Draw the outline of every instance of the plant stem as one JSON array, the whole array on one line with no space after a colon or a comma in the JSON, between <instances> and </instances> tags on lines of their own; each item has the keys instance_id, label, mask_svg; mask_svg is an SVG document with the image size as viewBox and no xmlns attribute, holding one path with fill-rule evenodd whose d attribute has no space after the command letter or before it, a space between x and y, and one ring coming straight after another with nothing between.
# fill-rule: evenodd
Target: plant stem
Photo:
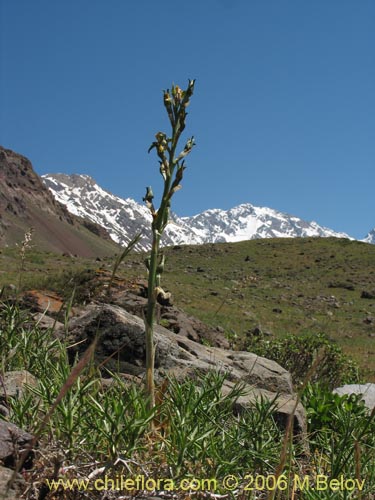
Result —
<instances>
[{"instance_id":1,"label":"plant stem","mask_svg":"<svg viewBox=\"0 0 375 500\"><path fill-rule=\"evenodd\" d=\"M168 90L164 92L164 104L167 110L172 128L172 136L168 139L165 133L159 132L155 135L156 139L148 150L156 149L160 165L160 171L164 180L164 188L159 209L155 210L153 203L153 195L151 187L147 188L146 195L144 199L152 215L152 244L150 260L148 262L148 298L147 311L144 317L146 341L146 387L150 410L155 406L154 371L155 359L154 330L155 314L158 294L160 290L160 277L164 264L159 258L160 239L168 222L171 199L175 191L181 188L180 182L183 176L184 166L184 160L181 161L191 150L194 145L194 136L189 139L180 155L175 159L175 153L179 138L185 126L186 111L185 109L193 92L194 80L190 81L186 91L182 91L178 86L173 86L171 95ZM166 154L168 152L168 160Z\"/></svg>"},{"instance_id":2,"label":"plant stem","mask_svg":"<svg viewBox=\"0 0 375 500\"><path fill-rule=\"evenodd\" d=\"M153 329L157 299L156 282L156 273L158 262L160 240L160 236L157 230L153 227L153 237L151 255L148 282L148 302L147 311L145 319L146 349L146 381L147 393L149 397L149 407L152 408L155 406L154 375L155 347L153 337Z\"/></svg>"}]
</instances>

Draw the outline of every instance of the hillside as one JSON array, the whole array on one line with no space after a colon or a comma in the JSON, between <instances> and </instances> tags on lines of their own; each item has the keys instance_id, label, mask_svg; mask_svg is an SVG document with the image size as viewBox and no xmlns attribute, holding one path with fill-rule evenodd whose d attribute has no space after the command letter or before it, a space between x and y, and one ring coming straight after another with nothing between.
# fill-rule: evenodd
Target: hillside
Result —
<instances>
[{"instance_id":1,"label":"hillside","mask_svg":"<svg viewBox=\"0 0 375 500\"><path fill-rule=\"evenodd\" d=\"M165 249L166 265L162 280L163 287L172 292L175 305L201 320L225 333L234 347L240 347L253 338L258 328L270 338L288 334L325 333L343 347L344 351L354 357L365 371L368 380L375 380L375 246L345 239L325 238L306 238L286 239L282 238L231 243L213 244L198 246L176 246ZM60 289L62 268L72 272L87 269L110 269L114 263L110 258L99 262L76 259L34 252L26 258L24 284ZM135 279L145 278L144 254L131 254L121 266L119 274L130 288ZM0 286L8 282L15 282L19 266L19 256L10 249L0 255Z\"/></svg>"},{"instance_id":2,"label":"hillside","mask_svg":"<svg viewBox=\"0 0 375 500\"><path fill-rule=\"evenodd\" d=\"M224 332L234 347L241 347L254 340L254 332L261 332L270 338L288 334L325 333L331 338L338 341L347 353L352 354L371 377L375 380L375 246L344 238L310 238L270 238L231 243L212 243L201 245L173 245L166 248L167 264L163 279L164 287L172 292L176 305L192 315ZM84 270L99 268L95 258L113 255L116 249L107 232L92 220L86 220L70 212L56 200L33 169L29 159L0 147L0 238L2 249L0 256L0 285L19 282L20 257L19 246L30 227L34 228L32 247L27 253L22 280L24 288L51 288L59 292L68 281L65 277L81 273L79 283L92 279L92 274L84 275ZM70 201L84 199L100 205L102 214L109 198L116 211L120 205L126 208L123 219L135 233L138 219L147 210L142 206L129 216L129 206L103 191L90 178L70 177L72 190ZM120 272L122 278L145 278L146 274L143 263L144 253L134 254L124 263ZM102 260L100 267L110 269L113 262L111 258ZM202 227L207 227L207 220L199 220ZM239 213L231 218L241 222ZM175 226L171 224L170 243ZM231 228L230 215L226 225ZM97 290L95 283L90 289ZM141 223L146 227L147 219Z\"/></svg>"},{"instance_id":3,"label":"hillside","mask_svg":"<svg viewBox=\"0 0 375 500\"><path fill-rule=\"evenodd\" d=\"M35 172L30 161L23 156L0 146L0 242L2 247L21 243L26 232L34 228L33 244L43 250L82 256L91 257L114 254L115 247L105 230L89 221L85 221L69 213L64 206L56 201Z\"/></svg>"},{"instance_id":4,"label":"hillside","mask_svg":"<svg viewBox=\"0 0 375 500\"><path fill-rule=\"evenodd\" d=\"M178 249L168 249L164 283L172 292L180 306L207 323L223 327L229 336L243 338L251 335L256 327L275 336L288 334L325 333L340 344L348 354L352 354L375 381L375 246L345 239L323 238L283 239L257 240L232 244L220 244L197 247L182 247Z\"/></svg>"}]
</instances>

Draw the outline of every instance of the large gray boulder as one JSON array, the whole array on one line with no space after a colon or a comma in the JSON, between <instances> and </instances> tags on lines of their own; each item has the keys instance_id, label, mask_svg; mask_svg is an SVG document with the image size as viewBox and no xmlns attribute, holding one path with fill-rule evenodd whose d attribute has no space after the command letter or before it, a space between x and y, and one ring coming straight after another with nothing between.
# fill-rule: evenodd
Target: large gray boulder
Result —
<instances>
[{"instance_id":1,"label":"large gray boulder","mask_svg":"<svg viewBox=\"0 0 375 500\"><path fill-rule=\"evenodd\" d=\"M228 391L237 382L245 383L246 394L237 401L239 406L248 406L261 396L271 400L277 397L280 420L285 423L289 415L294 414L294 428L300 432L306 431L306 425L303 406L297 401L294 393L290 374L275 362L248 352L225 350L220 348L205 346L174 333L156 324L154 334L156 349L155 360L156 380L161 381L167 374L181 380L214 370L227 373L226 387ZM95 362L112 371L143 377L145 371L145 333L143 320L130 314L118 306L103 304L92 304L85 307L78 316L70 320L68 331L68 340L72 347L68 351L72 361L77 355L81 355L96 338Z\"/></svg>"}]
</instances>

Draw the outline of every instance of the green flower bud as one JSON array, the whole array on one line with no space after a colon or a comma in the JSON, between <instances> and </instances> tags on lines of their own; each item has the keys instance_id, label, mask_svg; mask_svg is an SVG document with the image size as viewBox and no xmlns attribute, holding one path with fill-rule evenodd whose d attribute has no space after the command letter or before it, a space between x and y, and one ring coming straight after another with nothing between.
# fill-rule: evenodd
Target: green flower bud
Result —
<instances>
[{"instance_id":1,"label":"green flower bud","mask_svg":"<svg viewBox=\"0 0 375 500\"><path fill-rule=\"evenodd\" d=\"M152 201L154 197L154 195L151 187L150 186L146 188L146 194L144 198L143 199L144 202L148 203L152 203Z\"/></svg>"}]
</instances>

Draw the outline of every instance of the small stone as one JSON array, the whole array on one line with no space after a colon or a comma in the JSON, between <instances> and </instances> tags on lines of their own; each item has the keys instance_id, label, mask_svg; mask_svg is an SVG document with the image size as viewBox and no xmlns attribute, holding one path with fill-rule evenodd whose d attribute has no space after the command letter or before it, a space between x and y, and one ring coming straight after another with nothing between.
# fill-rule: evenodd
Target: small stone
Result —
<instances>
[{"instance_id":1,"label":"small stone","mask_svg":"<svg viewBox=\"0 0 375 500\"><path fill-rule=\"evenodd\" d=\"M0 415L2 415L2 416L7 418L9 415L9 410L6 406L2 405L0 405Z\"/></svg>"},{"instance_id":2,"label":"small stone","mask_svg":"<svg viewBox=\"0 0 375 500\"><path fill-rule=\"evenodd\" d=\"M17 370L15 371L10 371L5 373L3 377L3 382L0 386L0 401L10 397L18 398L22 396L26 390L26 386L36 387L37 383L37 379L31 374L25 370Z\"/></svg>"}]
</instances>

